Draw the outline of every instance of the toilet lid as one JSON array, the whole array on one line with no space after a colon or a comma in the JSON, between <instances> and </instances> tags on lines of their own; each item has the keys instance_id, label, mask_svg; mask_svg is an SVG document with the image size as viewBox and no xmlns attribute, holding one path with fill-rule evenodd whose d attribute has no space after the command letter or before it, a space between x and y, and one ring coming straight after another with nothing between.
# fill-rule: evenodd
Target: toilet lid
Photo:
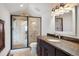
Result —
<instances>
[{"instance_id":1,"label":"toilet lid","mask_svg":"<svg viewBox=\"0 0 79 59\"><path fill-rule=\"evenodd\" d=\"M36 47L37 46L37 42L32 42L30 45L30 47Z\"/></svg>"}]
</instances>

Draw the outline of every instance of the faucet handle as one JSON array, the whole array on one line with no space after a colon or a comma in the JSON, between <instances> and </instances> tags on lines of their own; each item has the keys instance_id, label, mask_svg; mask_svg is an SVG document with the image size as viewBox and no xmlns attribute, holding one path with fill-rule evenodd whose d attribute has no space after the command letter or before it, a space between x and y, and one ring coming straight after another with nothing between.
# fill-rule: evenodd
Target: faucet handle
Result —
<instances>
[{"instance_id":1,"label":"faucet handle","mask_svg":"<svg viewBox=\"0 0 79 59\"><path fill-rule=\"evenodd\" d=\"M58 35L58 38L61 39L61 37L62 36Z\"/></svg>"}]
</instances>

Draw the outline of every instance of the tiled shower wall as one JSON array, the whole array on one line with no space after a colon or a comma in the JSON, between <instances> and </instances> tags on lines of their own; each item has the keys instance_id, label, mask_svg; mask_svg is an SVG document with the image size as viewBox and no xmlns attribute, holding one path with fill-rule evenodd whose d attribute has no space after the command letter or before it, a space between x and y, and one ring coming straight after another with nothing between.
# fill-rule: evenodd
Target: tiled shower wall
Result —
<instances>
[{"instance_id":1,"label":"tiled shower wall","mask_svg":"<svg viewBox=\"0 0 79 59\"><path fill-rule=\"evenodd\" d=\"M37 35L38 37L41 33L41 31L40 28L41 30L40 23L40 18L30 17L29 17L28 21L29 19L29 44L33 42L36 42L37 40Z\"/></svg>"}]
</instances>

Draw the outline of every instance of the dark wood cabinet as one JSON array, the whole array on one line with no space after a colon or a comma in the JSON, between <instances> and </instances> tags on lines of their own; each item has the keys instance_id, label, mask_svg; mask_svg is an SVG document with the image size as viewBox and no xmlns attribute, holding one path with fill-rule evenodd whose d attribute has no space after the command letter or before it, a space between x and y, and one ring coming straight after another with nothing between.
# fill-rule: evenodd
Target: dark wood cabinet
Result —
<instances>
[{"instance_id":1,"label":"dark wood cabinet","mask_svg":"<svg viewBox=\"0 0 79 59\"><path fill-rule=\"evenodd\" d=\"M37 42L38 42L37 45L37 52L38 56L41 56L42 55L42 51L41 42L40 41L42 40L38 39Z\"/></svg>"},{"instance_id":2,"label":"dark wood cabinet","mask_svg":"<svg viewBox=\"0 0 79 59\"><path fill-rule=\"evenodd\" d=\"M37 39L37 55L40 56L69 56L69 53L68 55L65 51L61 51L63 50L57 48L54 46L53 46L50 44L40 39Z\"/></svg>"},{"instance_id":3,"label":"dark wood cabinet","mask_svg":"<svg viewBox=\"0 0 79 59\"><path fill-rule=\"evenodd\" d=\"M37 48L37 52L38 56L47 56L48 54L48 49L47 42L46 44L43 40L42 42L39 38L39 40L36 41L38 41Z\"/></svg>"},{"instance_id":4,"label":"dark wood cabinet","mask_svg":"<svg viewBox=\"0 0 79 59\"><path fill-rule=\"evenodd\" d=\"M48 56L55 56L55 48L54 47L50 45L48 48Z\"/></svg>"},{"instance_id":5,"label":"dark wood cabinet","mask_svg":"<svg viewBox=\"0 0 79 59\"><path fill-rule=\"evenodd\" d=\"M37 52L38 56L55 56L55 48L51 46L51 45L44 41L40 39L38 39L37 42L38 42L37 47Z\"/></svg>"},{"instance_id":6,"label":"dark wood cabinet","mask_svg":"<svg viewBox=\"0 0 79 59\"><path fill-rule=\"evenodd\" d=\"M5 36L4 25L4 21L0 19L0 52L4 49L5 45Z\"/></svg>"},{"instance_id":7,"label":"dark wood cabinet","mask_svg":"<svg viewBox=\"0 0 79 59\"><path fill-rule=\"evenodd\" d=\"M68 56L70 55L66 54L67 53L59 49L56 49L56 56Z\"/></svg>"}]
</instances>

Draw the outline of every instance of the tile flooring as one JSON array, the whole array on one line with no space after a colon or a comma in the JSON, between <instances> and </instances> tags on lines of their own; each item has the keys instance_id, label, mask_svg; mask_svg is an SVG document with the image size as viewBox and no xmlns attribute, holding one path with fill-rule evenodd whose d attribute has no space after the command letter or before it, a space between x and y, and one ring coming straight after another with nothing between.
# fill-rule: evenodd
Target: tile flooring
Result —
<instances>
[{"instance_id":1,"label":"tile flooring","mask_svg":"<svg viewBox=\"0 0 79 59\"><path fill-rule=\"evenodd\" d=\"M21 48L23 49L19 49L11 50L9 57L10 56L32 56L31 52L31 48Z\"/></svg>"}]
</instances>

